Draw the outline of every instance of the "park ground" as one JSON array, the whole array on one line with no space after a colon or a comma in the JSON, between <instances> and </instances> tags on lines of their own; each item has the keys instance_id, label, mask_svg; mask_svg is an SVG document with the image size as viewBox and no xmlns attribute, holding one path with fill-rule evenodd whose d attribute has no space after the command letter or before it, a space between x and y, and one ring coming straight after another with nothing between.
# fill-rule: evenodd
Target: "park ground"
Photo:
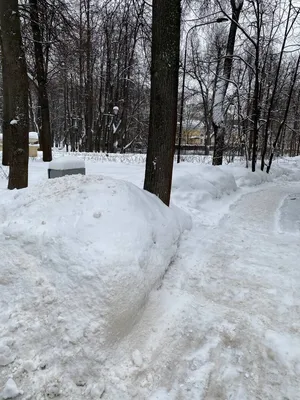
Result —
<instances>
[{"instance_id":1,"label":"park ground","mask_svg":"<svg viewBox=\"0 0 300 400\"><path fill-rule=\"evenodd\" d=\"M7 192L4 170L0 182L0 399L15 398L41 400L58 397L62 399L153 400L295 400L300 399L300 268L300 158L276 160L271 175L260 172L253 173L245 168L241 160L224 167L211 167L205 158L192 157L174 168L171 208L165 207L156 197L141 190L144 176L144 157L135 155L109 157L78 153L86 162L86 176L73 176L47 180L47 164L39 160L30 160L29 189Z\"/></svg>"}]
</instances>

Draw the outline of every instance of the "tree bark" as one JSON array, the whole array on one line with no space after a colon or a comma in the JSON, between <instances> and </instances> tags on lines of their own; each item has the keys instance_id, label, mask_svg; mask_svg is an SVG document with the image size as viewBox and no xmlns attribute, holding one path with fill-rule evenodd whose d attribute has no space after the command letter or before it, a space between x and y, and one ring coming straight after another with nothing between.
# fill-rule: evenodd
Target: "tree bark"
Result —
<instances>
[{"instance_id":1,"label":"tree bark","mask_svg":"<svg viewBox=\"0 0 300 400\"><path fill-rule=\"evenodd\" d=\"M92 53L91 31L90 0L87 0L86 5L86 21L87 25L86 34L87 39L86 46L86 95L85 93L86 99L86 113L85 117L86 123L87 148L87 152L93 152L94 148L92 129L93 121L93 93L92 70L92 65L91 61Z\"/></svg>"},{"instance_id":2,"label":"tree bark","mask_svg":"<svg viewBox=\"0 0 300 400\"><path fill-rule=\"evenodd\" d=\"M223 161L223 157L225 142L225 134L224 129L223 127L219 127L218 125L213 123L215 141L214 143L213 164L215 166L222 165Z\"/></svg>"},{"instance_id":3,"label":"tree bark","mask_svg":"<svg viewBox=\"0 0 300 400\"><path fill-rule=\"evenodd\" d=\"M3 55L3 47L1 42L2 54L2 68L3 86L2 84L3 90L3 118L2 129L3 133L2 152L2 164L6 166L10 164L11 155L12 151L11 144L12 146L11 140L9 118L9 106L8 101L4 100L8 98L9 82L4 78L9 72L9 68L8 68L6 59Z\"/></svg>"},{"instance_id":4,"label":"tree bark","mask_svg":"<svg viewBox=\"0 0 300 400\"><path fill-rule=\"evenodd\" d=\"M225 127L221 126L224 124L224 104L227 91L231 75L232 66L235 43L238 24L239 19L240 15L243 5L243 1L238 2L238 5L235 0L230 0L232 12L230 28L226 48L226 55L224 59L224 63L222 76L220 77L219 88L218 90L220 91L219 95L215 97L215 101L219 102L221 104L216 104L213 108L213 120L214 126L215 140L213 160L213 165L222 165L225 140ZM216 119L214 116L216 111L220 110L222 114L223 114L221 119L219 114Z\"/></svg>"},{"instance_id":5,"label":"tree bark","mask_svg":"<svg viewBox=\"0 0 300 400\"><path fill-rule=\"evenodd\" d=\"M255 82L253 102L253 112L252 117L253 125L252 158L251 163L252 161L252 172L255 172L256 168L257 156L257 150L259 130L259 119L260 115L259 98L259 88L260 84L259 79L259 67L260 45L260 40L259 42L260 34L260 29L258 28L256 49L255 50L256 57L255 58Z\"/></svg>"},{"instance_id":6,"label":"tree bark","mask_svg":"<svg viewBox=\"0 0 300 400\"><path fill-rule=\"evenodd\" d=\"M8 85L5 94L4 101L8 119L5 123L9 123L9 132L11 139L11 153L8 188L11 189L20 189L28 186L28 132L29 128L28 103L28 81L26 64L22 41L18 5L18 0L6 0L0 2L0 14L2 45L2 54L5 59L5 65L3 77L3 82Z\"/></svg>"},{"instance_id":7,"label":"tree bark","mask_svg":"<svg viewBox=\"0 0 300 400\"><path fill-rule=\"evenodd\" d=\"M39 104L41 111L41 130L40 135L41 141L41 145L43 152L43 161L47 162L52 160L52 142L50 124L49 103L47 89L47 79L44 62L43 45L39 17L38 0L30 0L30 18L32 33L33 33L36 76L38 84L38 90Z\"/></svg>"},{"instance_id":8,"label":"tree bark","mask_svg":"<svg viewBox=\"0 0 300 400\"><path fill-rule=\"evenodd\" d=\"M169 205L171 189L177 120L178 75L179 69L180 22L180 0L153 0L152 41L151 82L150 117L148 144L144 189L156 195L167 205Z\"/></svg>"}]
</instances>

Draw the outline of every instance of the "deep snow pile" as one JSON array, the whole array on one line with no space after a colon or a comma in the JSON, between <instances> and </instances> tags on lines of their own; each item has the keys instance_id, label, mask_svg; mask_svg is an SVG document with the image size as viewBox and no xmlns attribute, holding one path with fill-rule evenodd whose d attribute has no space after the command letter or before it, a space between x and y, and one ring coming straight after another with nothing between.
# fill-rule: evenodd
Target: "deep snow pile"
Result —
<instances>
[{"instance_id":1,"label":"deep snow pile","mask_svg":"<svg viewBox=\"0 0 300 400\"><path fill-rule=\"evenodd\" d=\"M228 195L237 190L237 186L233 175L219 168L203 165L194 166L183 164L174 177L172 189L172 200L176 204L184 205L189 212L194 213L199 210L201 211L203 206L213 200L222 198L224 195Z\"/></svg>"},{"instance_id":2,"label":"deep snow pile","mask_svg":"<svg viewBox=\"0 0 300 400\"><path fill-rule=\"evenodd\" d=\"M159 284L167 268L175 255L181 233L191 225L190 218L180 210L173 211L167 207L156 197L127 182L102 177L82 176L69 176L49 181L39 186L16 192L5 192L1 198L0 231L0 388L13 385L9 380L11 375L16 382L15 393L20 389L24 391L24 398L36 400L55 397L60 394L61 398L78 399L99 399L105 388L105 382L101 380L102 367L111 348L128 333L139 318L150 291ZM136 354L136 363L140 355Z\"/></svg>"},{"instance_id":3,"label":"deep snow pile","mask_svg":"<svg viewBox=\"0 0 300 400\"><path fill-rule=\"evenodd\" d=\"M278 179L286 181L300 181L300 157L295 157L293 158L285 158L275 161L273 164L269 174L266 173L266 171L261 171L258 164L257 170L253 173L250 168L246 168L242 165L238 163L234 163L220 167L224 170L234 175L235 180L238 187L251 187L259 185L267 182L271 182Z\"/></svg>"}]
</instances>

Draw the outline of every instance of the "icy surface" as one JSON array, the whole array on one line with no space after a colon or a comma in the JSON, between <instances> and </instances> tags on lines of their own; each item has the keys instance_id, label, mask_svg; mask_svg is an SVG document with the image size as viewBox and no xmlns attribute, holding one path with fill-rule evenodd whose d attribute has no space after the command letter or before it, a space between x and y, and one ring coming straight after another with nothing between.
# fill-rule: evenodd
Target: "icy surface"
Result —
<instances>
[{"instance_id":1,"label":"icy surface","mask_svg":"<svg viewBox=\"0 0 300 400\"><path fill-rule=\"evenodd\" d=\"M49 169L58 170L76 169L85 168L85 161L76 157L66 156L67 157L62 157L55 159L49 163Z\"/></svg>"}]
</instances>

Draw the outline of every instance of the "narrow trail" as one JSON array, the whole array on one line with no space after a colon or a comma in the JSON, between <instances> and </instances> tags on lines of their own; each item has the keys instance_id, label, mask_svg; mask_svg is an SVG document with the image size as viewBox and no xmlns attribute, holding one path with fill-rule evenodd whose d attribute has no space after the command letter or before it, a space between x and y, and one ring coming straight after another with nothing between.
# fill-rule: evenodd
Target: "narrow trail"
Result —
<instances>
[{"instance_id":1,"label":"narrow trail","mask_svg":"<svg viewBox=\"0 0 300 400\"><path fill-rule=\"evenodd\" d=\"M295 400L300 399L300 261L300 183L293 184L267 185L261 190L244 195L216 227L207 228L195 223L193 230L187 233L182 241L177 258L165 277L160 289L152 293L143 315L131 333L118 344L118 357L108 367L107 375L112 386L115 379L133 388L125 399L221 400ZM131 353L140 350L143 361L142 365L132 366ZM122 399L117 391L112 399Z\"/></svg>"}]
</instances>

